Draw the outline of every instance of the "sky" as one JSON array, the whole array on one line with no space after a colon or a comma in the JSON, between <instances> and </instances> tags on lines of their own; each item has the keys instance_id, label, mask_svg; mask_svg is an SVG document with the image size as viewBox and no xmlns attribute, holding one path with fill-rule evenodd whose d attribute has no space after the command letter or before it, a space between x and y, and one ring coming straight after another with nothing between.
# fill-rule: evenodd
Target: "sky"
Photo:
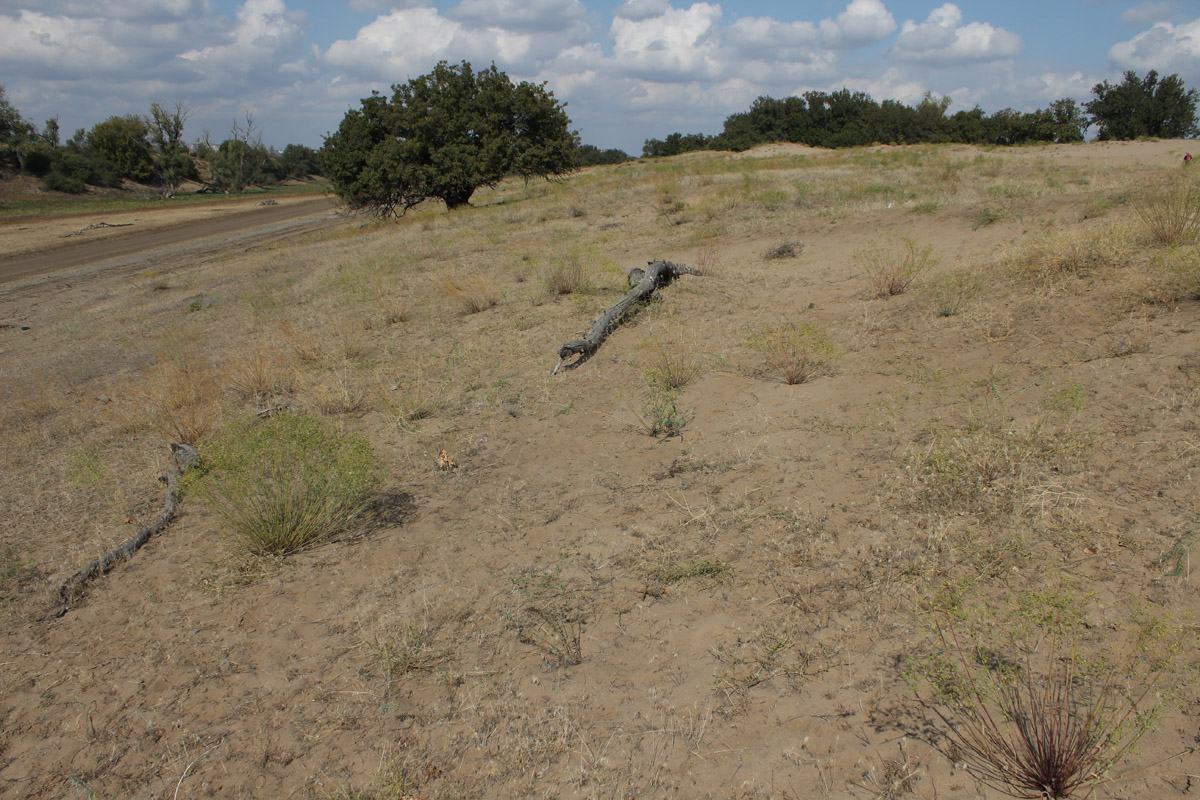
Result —
<instances>
[{"instance_id":1,"label":"sky","mask_svg":"<svg viewBox=\"0 0 1200 800\"><path fill-rule=\"evenodd\" d=\"M316 148L362 98L430 71L441 59L486 67L493 62L513 79L545 83L566 108L584 143L640 154L644 140L678 132L718 134L727 115L748 109L754 98L849 89L915 106L927 91L952 98L951 112L980 106L987 114L1006 108L1030 112L1065 96L1086 102L1099 81L1119 82L1126 71L1178 73L1188 87L1200 88L1200 0L1134 3L1117 0L809 0L707 0L337 0L0 0L0 87L25 118L39 125L57 116L64 138L115 115L146 114L153 101L190 108L184 138L220 141L250 114L266 145L301 144Z\"/></svg>"}]
</instances>

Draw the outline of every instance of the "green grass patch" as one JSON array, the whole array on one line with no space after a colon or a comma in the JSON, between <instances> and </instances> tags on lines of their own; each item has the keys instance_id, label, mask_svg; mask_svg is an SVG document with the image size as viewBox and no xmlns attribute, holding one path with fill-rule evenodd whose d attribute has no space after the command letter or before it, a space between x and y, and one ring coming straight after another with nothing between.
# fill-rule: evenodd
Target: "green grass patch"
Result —
<instances>
[{"instance_id":1,"label":"green grass patch","mask_svg":"<svg viewBox=\"0 0 1200 800\"><path fill-rule=\"evenodd\" d=\"M262 419L249 418L220 429L201 446L202 467L189 473L186 486L228 524L236 547L258 556L280 556L300 551L351 527L381 483L380 470L368 442L361 437L340 432L323 420L292 413Z\"/></svg>"}]
</instances>

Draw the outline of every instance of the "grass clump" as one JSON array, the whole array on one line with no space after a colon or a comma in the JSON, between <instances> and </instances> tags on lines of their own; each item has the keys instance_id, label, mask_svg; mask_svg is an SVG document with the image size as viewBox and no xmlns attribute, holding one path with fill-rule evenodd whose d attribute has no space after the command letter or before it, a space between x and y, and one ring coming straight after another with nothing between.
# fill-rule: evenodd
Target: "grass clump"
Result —
<instances>
[{"instance_id":1,"label":"grass clump","mask_svg":"<svg viewBox=\"0 0 1200 800\"><path fill-rule=\"evenodd\" d=\"M958 315L982 290L982 279L975 271L961 269L939 275L929 281L925 291L933 305L937 316L948 317Z\"/></svg>"},{"instance_id":2,"label":"grass clump","mask_svg":"<svg viewBox=\"0 0 1200 800\"><path fill-rule=\"evenodd\" d=\"M941 720L950 743L947 749L984 783L1010 796L1026 798L1068 798L1112 780L1112 770L1159 721L1163 712L1174 700L1186 674L1183 660L1186 638L1181 630L1152 615L1138 614L1126 628L1126 642L1115 643L1109 630L1103 638L1090 634L1085 617L1086 600L1063 590L1022 593L1000 608L966 608L959 597L932 612L936 641L929 655L909 662L908 679L921 703Z\"/></svg>"},{"instance_id":3,"label":"grass clump","mask_svg":"<svg viewBox=\"0 0 1200 800\"><path fill-rule=\"evenodd\" d=\"M989 417L985 420L973 420L961 428L943 428L934 431L925 447L909 456L908 470L918 508L941 514L968 513L987 519L1000 519L1020 509L1048 473L1065 471L1070 460L1089 443L1085 437L1038 422L1025 431L1017 430Z\"/></svg>"},{"instance_id":4,"label":"grass clump","mask_svg":"<svg viewBox=\"0 0 1200 800\"><path fill-rule=\"evenodd\" d=\"M869 285L876 296L885 298L905 293L920 276L938 262L930 245L921 245L911 238L904 238L898 241L872 243L857 254Z\"/></svg>"},{"instance_id":5,"label":"grass clump","mask_svg":"<svg viewBox=\"0 0 1200 800\"><path fill-rule=\"evenodd\" d=\"M837 356L837 348L821 328L807 323L786 322L763 328L749 337L747 344L762 356L766 372L778 375L787 385L796 385L810 380L825 371Z\"/></svg>"},{"instance_id":6,"label":"grass clump","mask_svg":"<svg viewBox=\"0 0 1200 800\"><path fill-rule=\"evenodd\" d=\"M797 257L803 249L803 243L795 241L786 241L769 249L763 253L761 257L765 260L792 258Z\"/></svg>"},{"instance_id":7,"label":"grass clump","mask_svg":"<svg viewBox=\"0 0 1200 800\"><path fill-rule=\"evenodd\" d=\"M679 408L679 392L674 390L652 390L646 399L640 417L643 430L650 436L664 439L682 435L683 428L693 419L694 411Z\"/></svg>"},{"instance_id":8,"label":"grass clump","mask_svg":"<svg viewBox=\"0 0 1200 800\"><path fill-rule=\"evenodd\" d=\"M257 556L280 556L300 551L351 527L381 482L379 467L366 439L339 432L327 422L300 414L284 414L260 419L250 418L220 429L201 447L202 467L189 473L188 485L202 501L229 525L236 547Z\"/></svg>"},{"instance_id":9,"label":"grass clump","mask_svg":"<svg viewBox=\"0 0 1200 800\"><path fill-rule=\"evenodd\" d=\"M1132 203L1133 209L1146 230L1154 240L1163 245L1172 246L1187 244L1194 241L1200 231L1200 183L1192 176L1177 176L1166 180L1163 184L1146 190L1134 197Z\"/></svg>"},{"instance_id":10,"label":"grass clump","mask_svg":"<svg viewBox=\"0 0 1200 800\"><path fill-rule=\"evenodd\" d=\"M481 312L497 306L500 301L500 294L493 282L481 275L463 278L452 277L444 279L441 283L441 289L444 294L456 301L462 314L467 315Z\"/></svg>"}]
</instances>

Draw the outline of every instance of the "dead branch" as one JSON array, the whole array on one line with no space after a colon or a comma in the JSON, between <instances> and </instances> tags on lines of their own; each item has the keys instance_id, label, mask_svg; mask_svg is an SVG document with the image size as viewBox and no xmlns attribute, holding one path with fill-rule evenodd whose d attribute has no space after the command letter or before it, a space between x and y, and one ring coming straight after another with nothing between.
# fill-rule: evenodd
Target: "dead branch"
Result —
<instances>
[{"instance_id":1,"label":"dead branch","mask_svg":"<svg viewBox=\"0 0 1200 800\"><path fill-rule=\"evenodd\" d=\"M594 320L591 330L582 338L564 344L558 349L559 362L551 374L556 374L569 357L578 356L575 360L564 365L568 369L573 369L586 361L596 352L603 341L620 323L623 317L639 303L648 299L658 290L683 274L702 275L701 270L664 260L649 261L646 271L636 268L630 271L628 278L631 289L629 293Z\"/></svg>"}]
</instances>

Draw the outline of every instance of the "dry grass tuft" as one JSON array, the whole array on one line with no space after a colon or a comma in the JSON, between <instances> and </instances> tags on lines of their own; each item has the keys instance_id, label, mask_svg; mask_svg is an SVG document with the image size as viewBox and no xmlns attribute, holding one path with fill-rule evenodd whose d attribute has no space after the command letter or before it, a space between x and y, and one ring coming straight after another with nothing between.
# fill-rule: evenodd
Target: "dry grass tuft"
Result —
<instances>
[{"instance_id":1,"label":"dry grass tuft","mask_svg":"<svg viewBox=\"0 0 1200 800\"><path fill-rule=\"evenodd\" d=\"M1117 224L1083 231L1073 230L1058 231L1036 239L1008 258L1008 265L1017 277L1041 285L1049 284L1061 276L1083 277L1119 266L1126 261L1131 232L1126 225Z\"/></svg>"},{"instance_id":2,"label":"dry grass tuft","mask_svg":"<svg viewBox=\"0 0 1200 800\"><path fill-rule=\"evenodd\" d=\"M220 383L217 375L206 360L181 358L161 364L152 380L148 401L157 427L174 443L197 444L206 438L216 427L220 419Z\"/></svg>"},{"instance_id":3,"label":"dry grass tuft","mask_svg":"<svg viewBox=\"0 0 1200 800\"><path fill-rule=\"evenodd\" d=\"M482 312L498 305L501 298L498 290L491 280L482 276L472 276L464 278L448 277L440 283L441 292L456 301L463 315L467 315Z\"/></svg>"},{"instance_id":4,"label":"dry grass tuft","mask_svg":"<svg viewBox=\"0 0 1200 800\"><path fill-rule=\"evenodd\" d=\"M1147 188L1133 197L1132 207L1146 230L1156 242L1168 246L1184 245L1194 242L1200 230L1200 180L1188 174L1166 177L1160 184Z\"/></svg>"},{"instance_id":5,"label":"dry grass tuft","mask_svg":"<svg viewBox=\"0 0 1200 800\"><path fill-rule=\"evenodd\" d=\"M872 243L858 253L856 257L863 267L865 277L875 296L885 298L905 293L922 274L938 262L933 253L932 245L921 245L911 238L905 238L898 241Z\"/></svg>"},{"instance_id":6,"label":"dry grass tuft","mask_svg":"<svg viewBox=\"0 0 1200 800\"><path fill-rule=\"evenodd\" d=\"M747 340L748 346L759 353L764 361L764 371L776 375L789 385L804 383L824 373L837 357L837 348L821 328L807 323L786 322L765 327L753 333Z\"/></svg>"}]
</instances>

